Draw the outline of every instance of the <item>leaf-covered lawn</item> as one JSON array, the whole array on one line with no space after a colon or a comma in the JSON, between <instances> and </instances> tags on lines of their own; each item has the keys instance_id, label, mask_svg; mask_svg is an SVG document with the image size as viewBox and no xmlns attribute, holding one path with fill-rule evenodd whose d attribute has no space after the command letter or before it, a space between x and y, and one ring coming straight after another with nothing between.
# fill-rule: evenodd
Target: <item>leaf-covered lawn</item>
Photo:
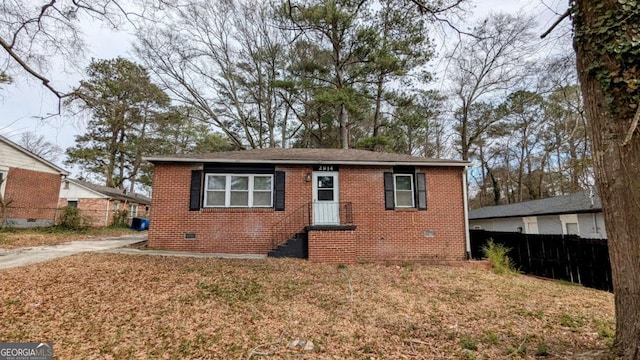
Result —
<instances>
[{"instance_id":1,"label":"leaf-covered lawn","mask_svg":"<svg viewBox=\"0 0 640 360\"><path fill-rule=\"evenodd\" d=\"M605 348L613 335L613 296L605 292L523 276L498 276L487 270L419 265L389 266L368 264L345 266L311 264L303 260L273 259L254 261L119 255L115 254L80 254L63 259L0 272L0 341L52 341L57 358L163 358L246 359L254 348L276 342L281 344L261 347L255 351L273 354L259 358L406 359L459 359L533 358L547 354L546 358L566 358L572 354ZM286 343L296 339L311 339L316 346L313 352L302 354L286 348Z\"/></svg>"},{"instance_id":2,"label":"leaf-covered lawn","mask_svg":"<svg viewBox=\"0 0 640 360\"><path fill-rule=\"evenodd\" d=\"M4 229L0 230L0 249L11 249L27 247L50 245L55 245L71 241L97 239L107 237L138 234L138 232L125 228L101 228L81 230L75 231L56 228L44 228L40 229Z\"/></svg>"}]
</instances>

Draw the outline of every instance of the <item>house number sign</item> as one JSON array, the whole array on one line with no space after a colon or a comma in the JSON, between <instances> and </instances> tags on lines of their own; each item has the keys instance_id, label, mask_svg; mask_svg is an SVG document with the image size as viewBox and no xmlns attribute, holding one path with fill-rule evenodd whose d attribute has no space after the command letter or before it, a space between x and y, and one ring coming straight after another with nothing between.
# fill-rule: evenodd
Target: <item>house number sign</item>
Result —
<instances>
[{"instance_id":1,"label":"house number sign","mask_svg":"<svg viewBox=\"0 0 640 360\"><path fill-rule=\"evenodd\" d=\"M316 165L313 167L313 171L338 171L338 166L336 165Z\"/></svg>"}]
</instances>

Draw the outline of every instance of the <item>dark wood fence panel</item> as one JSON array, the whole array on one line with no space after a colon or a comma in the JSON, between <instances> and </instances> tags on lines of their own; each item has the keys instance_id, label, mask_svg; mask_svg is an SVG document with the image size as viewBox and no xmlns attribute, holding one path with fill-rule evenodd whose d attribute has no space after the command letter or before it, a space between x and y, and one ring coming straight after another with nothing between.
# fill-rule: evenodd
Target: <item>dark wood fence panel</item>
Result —
<instances>
[{"instance_id":1,"label":"dark wood fence panel","mask_svg":"<svg viewBox=\"0 0 640 360\"><path fill-rule=\"evenodd\" d=\"M496 244L501 244L510 249L509 256L519 270L525 273L548 278L570 281L588 287L609 291L613 290L610 261L608 253L607 239L587 239L571 235L548 235L526 234L515 232L493 232L482 230L471 230L471 242L472 258L477 259L483 258L482 249L491 238Z\"/></svg>"}]
</instances>

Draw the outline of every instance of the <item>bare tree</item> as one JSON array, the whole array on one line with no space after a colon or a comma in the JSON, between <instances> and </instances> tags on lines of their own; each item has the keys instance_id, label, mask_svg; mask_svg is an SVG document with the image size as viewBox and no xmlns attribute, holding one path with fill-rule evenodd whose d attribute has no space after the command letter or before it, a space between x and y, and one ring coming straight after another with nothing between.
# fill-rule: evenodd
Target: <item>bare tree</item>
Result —
<instances>
[{"instance_id":1,"label":"bare tree","mask_svg":"<svg viewBox=\"0 0 640 360\"><path fill-rule=\"evenodd\" d=\"M473 110L475 105L481 101L491 103L492 97L504 96L515 88L527 75L527 62L531 52L533 35L531 31L535 22L529 17L522 15L494 14L479 22L475 29L473 37L464 37L456 49L450 55L449 72L451 76L451 100L453 105L457 110L455 118L456 129L459 139L459 151L464 161L470 159L472 144L499 118L474 117ZM483 122L472 125L474 118Z\"/></svg>"},{"instance_id":2,"label":"bare tree","mask_svg":"<svg viewBox=\"0 0 640 360\"><path fill-rule=\"evenodd\" d=\"M34 132L23 132L20 138L19 145L36 155L51 162L55 162L62 153L62 149L57 145L47 140L43 135L39 135Z\"/></svg>"},{"instance_id":3,"label":"bare tree","mask_svg":"<svg viewBox=\"0 0 640 360\"><path fill-rule=\"evenodd\" d=\"M72 90L64 90L50 81L49 75L52 56L60 56L72 63L82 56L85 45L79 27L81 19L90 19L94 21L104 21L114 27L121 25L130 18L143 16L143 13L135 14L129 10L118 0L4 0L0 4L0 60L8 75L23 73L38 80L52 93L61 100L71 94ZM128 4L130 8L136 5Z\"/></svg>"},{"instance_id":4,"label":"bare tree","mask_svg":"<svg viewBox=\"0 0 640 360\"><path fill-rule=\"evenodd\" d=\"M157 22L146 27L138 33L136 51L150 70L156 74L164 86L176 100L199 110L205 116L202 120L218 127L231 141L235 146L253 148L272 147L282 142L279 136L287 137L286 130L288 117L285 113L283 100L277 96L276 87L285 67L284 35L270 23L274 16L268 4L258 2L233 0L217 2L197 0L180 6L168 7Z\"/></svg>"}]
</instances>

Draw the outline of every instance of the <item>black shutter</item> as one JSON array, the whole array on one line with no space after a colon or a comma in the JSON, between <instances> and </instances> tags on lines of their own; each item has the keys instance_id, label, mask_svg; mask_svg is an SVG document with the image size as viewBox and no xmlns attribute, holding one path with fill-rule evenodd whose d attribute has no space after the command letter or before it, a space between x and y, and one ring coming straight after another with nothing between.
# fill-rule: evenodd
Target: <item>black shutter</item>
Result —
<instances>
[{"instance_id":1,"label":"black shutter","mask_svg":"<svg viewBox=\"0 0 640 360\"><path fill-rule=\"evenodd\" d=\"M425 173L416 173L416 205L419 210L427 210L426 193L426 180Z\"/></svg>"},{"instance_id":2,"label":"black shutter","mask_svg":"<svg viewBox=\"0 0 640 360\"><path fill-rule=\"evenodd\" d=\"M192 170L191 182L190 191L190 200L189 211L196 211L200 209L201 205L201 189L202 175L202 171L198 170Z\"/></svg>"},{"instance_id":3,"label":"black shutter","mask_svg":"<svg viewBox=\"0 0 640 360\"><path fill-rule=\"evenodd\" d=\"M275 190L274 195L274 207L276 211L285 211L285 172L281 171L275 171L275 182L274 186Z\"/></svg>"},{"instance_id":4,"label":"black shutter","mask_svg":"<svg viewBox=\"0 0 640 360\"><path fill-rule=\"evenodd\" d=\"M395 208L394 199L394 186L393 181L394 183L393 173L389 172L384 172L384 183L385 205L385 210L392 210Z\"/></svg>"}]
</instances>

